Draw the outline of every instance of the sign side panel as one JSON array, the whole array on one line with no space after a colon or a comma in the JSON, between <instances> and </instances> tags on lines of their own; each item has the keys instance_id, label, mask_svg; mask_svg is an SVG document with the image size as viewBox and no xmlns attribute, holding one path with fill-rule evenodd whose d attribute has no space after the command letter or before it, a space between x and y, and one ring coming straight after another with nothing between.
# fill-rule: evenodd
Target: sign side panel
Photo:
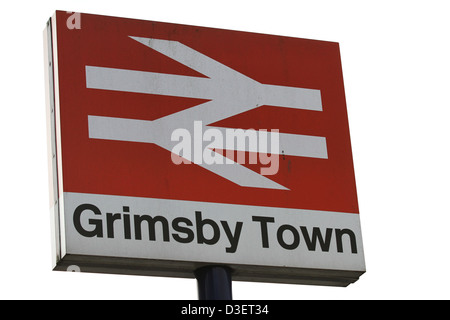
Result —
<instances>
[{"instance_id":1,"label":"sign side panel","mask_svg":"<svg viewBox=\"0 0 450 320\"><path fill-rule=\"evenodd\" d=\"M65 247L65 241L63 195L61 140L61 129L59 91L59 73L56 12L49 20L44 31L44 59L45 69L46 91L47 133L49 172L50 200L51 227L52 233L52 265L55 267L59 260L63 258L66 252Z\"/></svg>"},{"instance_id":2,"label":"sign side panel","mask_svg":"<svg viewBox=\"0 0 450 320\"><path fill-rule=\"evenodd\" d=\"M53 27L52 18L50 18L43 33L44 45L44 70L46 90L46 106L47 128L47 141L48 163L49 191L50 220L51 224L52 260L52 266L55 267L57 263L61 258L61 244L60 223L58 199L58 175L56 151L56 130L55 107L55 93L53 45Z\"/></svg>"},{"instance_id":3,"label":"sign side panel","mask_svg":"<svg viewBox=\"0 0 450 320\"><path fill-rule=\"evenodd\" d=\"M54 64L56 72L54 73L55 95L56 138L57 146L56 144L57 152L58 180L59 195L58 193L58 201L60 212L61 247L61 257L64 257L66 253L66 231L64 227L64 196L63 192L64 188L63 175L62 139L61 128L62 124L61 123L60 89L60 77L59 46L60 32L62 31L58 27L57 13L54 14L52 21L54 27L53 38L53 50Z\"/></svg>"}]
</instances>

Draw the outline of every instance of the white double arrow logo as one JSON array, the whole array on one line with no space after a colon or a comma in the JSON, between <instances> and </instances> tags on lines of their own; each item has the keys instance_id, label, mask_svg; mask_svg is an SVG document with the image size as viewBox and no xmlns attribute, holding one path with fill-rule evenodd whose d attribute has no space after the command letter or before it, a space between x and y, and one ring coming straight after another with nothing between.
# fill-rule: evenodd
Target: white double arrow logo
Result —
<instances>
[{"instance_id":1,"label":"white double arrow logo","mask_svg":"<svg viewBox=\"0 0 450 320\"><path fill-rule=\"evenodd\" d=\"M88 115L89 137L93 139L101 139L153 143L171 152L174 143L170 138L173 131L181 127L191 130L194 122L201 121L202 126L210 128L210 124L253 109L263 105L280 107L322 111L320 90L262 84L179 42L166 40L136 37L129 37L167 56L208 77L208 78L177 75L91 66L86 66L86 88L193 98L207 99L210 101L152 121ZM193 159L188 160L240 186L287 190L287 188L235 162L231 164L206 164ZM279 133L279 148L283 154L288 155L327 159L328 155L325 137Z\"/></svg>"}]
</instances>

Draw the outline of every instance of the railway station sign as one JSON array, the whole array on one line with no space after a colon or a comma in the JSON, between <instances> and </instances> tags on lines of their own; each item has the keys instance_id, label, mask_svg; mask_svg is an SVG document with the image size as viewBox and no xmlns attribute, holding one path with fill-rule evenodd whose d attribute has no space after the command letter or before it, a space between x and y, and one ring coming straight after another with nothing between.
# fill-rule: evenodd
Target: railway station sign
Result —
<instances>
[{"instance_id":1,"label":"railway station sign","mask_svg":"<svg viewBox=\"0 0 450 320\"><path fill-rule=\"evenodd\" d=\"M75 266L81 271L185 277L193 277L194 269L207 265L226 265L233 269L233 280L260 281L345 286L357 280L365 270L364 256L339 47L339 43L193 26L57 11L50 20L44 33L46 50L50 175L55 271Z\"/></svg>"}]
</instances>

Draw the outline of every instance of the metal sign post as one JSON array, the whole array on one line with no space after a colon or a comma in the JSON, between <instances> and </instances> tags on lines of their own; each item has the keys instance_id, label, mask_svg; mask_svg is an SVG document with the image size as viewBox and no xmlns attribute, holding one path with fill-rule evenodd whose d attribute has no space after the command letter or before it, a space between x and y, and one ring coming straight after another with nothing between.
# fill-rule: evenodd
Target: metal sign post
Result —
<instances>
[{"instance_id":1,"label":"metal sign post","mask_svg":"<svg viewBox=\"0 0 450 320\"><path fill-rule=\"evenodd\" d=\"M194 272L197 279L198 285L198 294L199 300L232 300L232 284L231 269L225 266L206 266L198 269Z\"/></svg>"}]
</instances>

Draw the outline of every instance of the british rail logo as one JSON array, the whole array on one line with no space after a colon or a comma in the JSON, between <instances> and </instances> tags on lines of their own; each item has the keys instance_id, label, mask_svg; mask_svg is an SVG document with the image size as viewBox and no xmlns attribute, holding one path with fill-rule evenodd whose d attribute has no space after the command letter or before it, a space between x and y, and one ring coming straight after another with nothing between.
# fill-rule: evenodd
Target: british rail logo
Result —
<instances>
[{"instance_id":1,"label":"british rail logo","mask_svg":"<svg viewBox=\"0 0 450 320\"><path fill-rule=\"evenodd\" d=\"M85 71L87 88L93 89L207 99L205 103L166 116L153 121L88 115L89 137L93 139L100 139L152 143L172 152L172 161L177 164L195 164L241 186L259 188L288 190L288 188L266 177L277 173L279 154L298 156L324 159L328 157L325 137L296 134L280 133L277 129L261 130L225 128L210 126L210 124L265 105L306 110L322 111L321 90L263 84L246 76L211 58L177 41L165 40L130 36L130 38L179 62L204 75L208 78L167 74L87 65ZM256 163L258 153L260 162L267 166L258 173L243 166L243 157L239 157L239 153L251 152L249 163ZM215 151L227 149L226 156ZM238 159L234 159L234 151L238 152Z\"/></svg>"}]
</instances>

